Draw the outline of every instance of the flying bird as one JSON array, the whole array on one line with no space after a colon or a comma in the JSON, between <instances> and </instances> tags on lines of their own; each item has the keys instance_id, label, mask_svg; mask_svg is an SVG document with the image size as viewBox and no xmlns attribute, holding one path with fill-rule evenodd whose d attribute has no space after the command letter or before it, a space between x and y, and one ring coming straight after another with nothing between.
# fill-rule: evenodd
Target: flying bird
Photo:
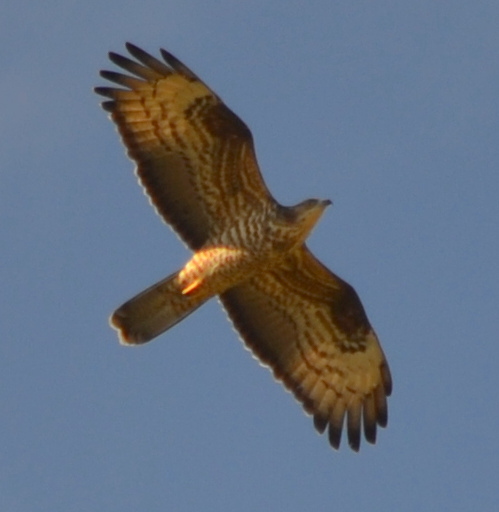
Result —
<instances>
[{"instance_id":1,"label":"flying bird","mask_svg":"<svg viewBox=\"0 0 499 512\"><path fill-rule=\"evenodd\" d=\"M95 92L107 98L102 105L117 126L130 158L136 163L136 173L157 212L174 230L194 253L185 266L126 302L111 315L110 322L124 345L136 345L148 342L176 324L212 297L217 296L249 349L296 398L313 418L316 429L321 433L327 430L330 443L337 450L345 424L350 448L359 451L362 429L367 442L375 443L377 426L385 427L387 423L387 402L392 386L388 364L358 296L352 287L330 271L307 248L305 240L329 204L329 200L309 199L291 207L282 206L272 197L263 180L256 158L252 135L245 123L225 105L221 99L187 67L169 52L161 49L162 61L127 42L126 48L135 60L110 52L109 59L128 74L101 70L101 77L113 83L113 87L96 87Z\"/></svg>"}]
</instances>

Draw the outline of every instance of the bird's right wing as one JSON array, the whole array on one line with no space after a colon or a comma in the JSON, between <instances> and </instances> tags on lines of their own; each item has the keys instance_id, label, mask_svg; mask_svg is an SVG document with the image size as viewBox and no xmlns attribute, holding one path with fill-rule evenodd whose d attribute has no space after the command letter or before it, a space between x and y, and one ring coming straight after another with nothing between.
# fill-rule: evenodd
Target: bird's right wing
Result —
<instances>
[{"instance_id":1,"label":"bird's right wing","mask_svg":"<svg viewBox=\"0 0 499 512\"><path fill-rule=\"evenodd\" d=\"M389 368L377 338L369 323L360 301L354 289L331 272L314 257L303 245L291 254L280 268L258 274L245 283L231 289L221 295L221 301L246 344L260 360L271 368L276 378L282 382L314 417L315 426L322 433L328 427L329 439L332 446L338 449L345 416L349 443L353 450L359 450L362 424L367 441L375 443L377 425L385 426L387 422L387 397L391 392L391 378Z\"/></svg>"}]
</instances>

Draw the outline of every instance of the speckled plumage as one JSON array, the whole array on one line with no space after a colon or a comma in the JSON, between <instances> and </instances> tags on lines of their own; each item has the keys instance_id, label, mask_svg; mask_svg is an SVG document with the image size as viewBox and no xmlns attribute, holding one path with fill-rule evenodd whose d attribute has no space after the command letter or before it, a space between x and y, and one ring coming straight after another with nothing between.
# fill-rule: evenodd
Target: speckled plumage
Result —
<instances>
[{"instance_id":1,"label":"speckled plumage","mask_svg":"<svg viewBox=\"0 0 499 512\"><path fill-rule=\"evenodd\" d=\"M359 450L362 427L367 441L375 443L377 425L385 426L387 421L387 397L391 392L390 372L382 350L355 291L318 261L304 244L306 238L330 202L311 199L292 207L284 207L275 201L265 186L257 164L250 130L195 74L168 52L161 50L163 63L130 43L126 47L136 61L110 52L110 60L134 76L108 71L100 72L104 78L123 87L97 87L96 92L108 98L103 104L116 124L130 156L137 164L137 174L154 207L195 253L183 268L130 300L115 311L110 321L123 343L133 345L147 342L177 323L210 298L218 295L234 325L249 348L297 398L313 418L318 432L328 431L330 444L338 449L343 425L346 421L349 444L355 450Z\"/></svg>"}]
</instances>

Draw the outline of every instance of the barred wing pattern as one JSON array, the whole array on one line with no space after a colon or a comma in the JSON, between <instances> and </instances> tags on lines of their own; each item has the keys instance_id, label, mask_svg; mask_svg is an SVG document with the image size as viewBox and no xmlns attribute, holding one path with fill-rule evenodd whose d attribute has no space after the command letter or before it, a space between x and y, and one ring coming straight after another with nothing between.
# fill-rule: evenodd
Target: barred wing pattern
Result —
<instances>
[{"instance_id":1,"label":"barred wing pattern","mask_svg":"<svg viewBox=\"0 0 499 512\"><path fill-rule=\"evenodd\" d=\"M219 298L249 348L295 396L313 417L317 430L322 433L327 429L331 445L338 449L344 422L347 428L349 445L355 450L359 450L362 430L368 442L375 443L377 427L387 424L387 397L391 392L391 375L382 350L355 291L318 261L302 242L322 213L328 201L308 200L293 207L284 207L275 202L265 185L257 165L251 131L194 73L167 51L161 50L164 63L128 42L127 49L136 61L110 52L110 60L130 74L102 71L101 76L119 86L95 88L96 92L108 98L102 104L116 124L130 156L136 163L138 177L156 210L196 253L184 269L171 275L125 303L111 316L111 324L127 344L144 343L163 332L192 312L213 294L225 290ZM231 269L229 259L221 266L218 260L198 257L209 247L223 250L243 249L250 257L239 270ZM199 275L188 285L179 288L178 276L191 266ZM266 247L283 247L260 255L262 238ZM224 287L209 288L225 273Z\"/></svg>"},{"instance_id":2,"label":"barred wing pattern","mask_svg":"<svg viewBox=\"0 0 499 512\"><path fill-rule=\"evenodd\" d=\"M103 108L110 112L132 159L137 163L137 175L158 212L175 230L192 249L196 250L224 230L225 223L236 215L243 215L263 203L273 201L262 179L255 156L251 132L242 120L238 117L190 70L170 53L161 49L162 62L128 42L126 46L135 61L114 53L109 54L110 60L134 76L108 71L101 71L102 77L124 87L97 87L95 92L111 99L102 103Z\"/></svg>"},{"instance_id":3,"label":"barred wing pattern","mask_svg":"<svg viewBox=\"0 0 499 512\"><path fill-rule=\"evenodd\" d=\"M346 418L349 445L356 452L360 446L362 422L365 438L372 443L376 442L376 425L387 426L387 397L391 392L391 378L389 369L380 345L354 289L327 269L303 246L290 255L283 265L273 270L259 274L247 282L231 289L221 295L221 301L246 344L260 360L271 368L276 378L282 381L313 417L317 430L322 433L327 428L332 447L339 448L343 424Z\"/></svg>"}]
</instances>

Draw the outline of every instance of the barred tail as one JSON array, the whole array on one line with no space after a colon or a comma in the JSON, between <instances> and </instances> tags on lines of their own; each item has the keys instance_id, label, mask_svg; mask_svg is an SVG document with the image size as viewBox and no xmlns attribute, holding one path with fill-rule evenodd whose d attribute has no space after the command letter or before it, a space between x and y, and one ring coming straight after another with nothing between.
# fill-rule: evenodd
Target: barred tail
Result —
<instances>
[{"instance_id":1,"label":"barred tail","mask_svg":"<svg viewBox=\"0 0 499 512\"><path fill-rule=\"evenodd\" d=\"M117 330L120 342L125 345L134 345L146 343L173 326L191 313L205 302L209 297L196 295L182 294L176 281L178 271L142 292L125 303L114 312L109 320L111 327Z\"/></svg>"}]
</instances>

